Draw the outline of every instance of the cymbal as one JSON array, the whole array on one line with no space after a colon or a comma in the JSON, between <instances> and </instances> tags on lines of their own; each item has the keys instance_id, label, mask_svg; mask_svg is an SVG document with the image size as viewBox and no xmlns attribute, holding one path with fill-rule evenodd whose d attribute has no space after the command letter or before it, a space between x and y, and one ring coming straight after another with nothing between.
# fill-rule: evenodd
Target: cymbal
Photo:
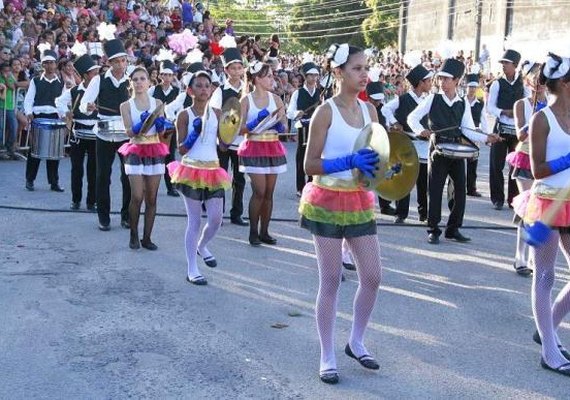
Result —
<instances>
[{"instance_id":1,"label":"cymbal","mask_svg":"<svg viewBox=\"0 0 570 400\"><path fill-rule=\"evenodd\" d=\"M241 106L238 99L235 96L226 101L222 107L222 112L219 127L219 135L220 141L229 146L235 139L239 132L241 125Z\"/></svg>"},{"instance_id":2,"label":"cymbal","mask_svg":"<svg viewBox=\"0 0 570 400\"><path fill-rule=\"evenodd\" d=\"M387 200L400 200L408 195L415 185L419 174L419 161L416 149L409 137L402 133L395 131L391 131L388 137L390 144L390 152L388 164L388 172L381 176L374 189L381 197ZM400 165L400 171L394 174L392 168L397 165Z\"/></svg>"},{"instance_id":3,"label":"cymbal","mask_svg":"<svg viewBox=\"0 0 570 400\"><path fill-rule=\"evenodd\" d=\"M159 116L163 114L164 110L164 104L163 102L160 106L155 108L155 109L145 121L142 126L141 129L140 134L142 135L148 132L154 123L154 122Z\"/></svg>"},{"instance_id":4,"label":"cymbal","mask_svg":"<svg viewBox=\"0 0 570 400\"><path fill-rule=\"evenodd\" d=\"M381 124L373 122L364 127L361 131L355 142L353 149L353 152L357 152L364 148L369 148L378 153L380 160L378 164L378 169L375 174L377 178L367 178L357 169L352 170L353 175L364 189L373 190L381 179L383 178L388 168L387 166L390 153L390 144L387 133Z\"/></svg>"}]
</instances>

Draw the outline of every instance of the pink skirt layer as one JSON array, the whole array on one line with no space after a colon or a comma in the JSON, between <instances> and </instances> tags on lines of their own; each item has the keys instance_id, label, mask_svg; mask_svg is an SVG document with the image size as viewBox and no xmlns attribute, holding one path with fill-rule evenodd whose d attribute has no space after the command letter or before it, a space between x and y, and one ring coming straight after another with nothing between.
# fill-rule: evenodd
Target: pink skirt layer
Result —
<instances>
[{"instance_id":1,"label":"pink skirt layer","mask_svg":"<svg viewBox=\"0 0 570 400\"><path fill-rule=\"evenodd\" d=\"M550 199L541 198L531 192L531 190L527 190L517 196L513 200L513 207L516 214L522 217L525 223L532 223L542 219L543 215L555 201ZM557 213L553 221L549 223L550 226L555 227L570 227L570 201L565 201L561 208Z\"/></svg>"},{"instance_id":2,"label":"pink skirt layer","mask_svg":"<svg viewBox=\"0 0 570 400\"><path fill-rule=\"evenodd\" d=\"M231 185L231 180L227 172L221 167L213 169L197 168L184 165L178 161L175 161L168 164L167 167L173 184L180 184L188 186L195 189L207 189L211 191L222 189L228 189Z\"/></svg>"},{"instance_id":3,"label":"pink skirt layer","mask_svg":"<svg viewBox=\"0 0 570 400\"><path fill-rule=\"evenodd\" d=\"M126 156L134 154L142 158L155 158L164 157L169 154L169 150L167 146L163 143L141 144L135 144L128 142L122 145L118 150L121 155Z\"/></svg>"},{"instance_id":4,"label":"pink skirt layer","mask_svg":"<svg viewBox=\"0 0 570 400\"><path fill-rule=\"evenodd\" d=\"M524 169L529 170L531 169L530 156L524 152L516 151L508 154L506 160L510 165L516 168Z\"/></svg>"},{"instance_id":5,"label":"pink skirt layer","mask_svg":"<svg viewBox=\"0 0 570 400\"><path fill-rule=\"evenodd\" d=\"M266 142L260 141L256 141L244 140L240 145L238 149L237 154L241 157L280 157L286 155L286 151L283 145L280 141L270 141Z\"/></svg>"}]
</instances>

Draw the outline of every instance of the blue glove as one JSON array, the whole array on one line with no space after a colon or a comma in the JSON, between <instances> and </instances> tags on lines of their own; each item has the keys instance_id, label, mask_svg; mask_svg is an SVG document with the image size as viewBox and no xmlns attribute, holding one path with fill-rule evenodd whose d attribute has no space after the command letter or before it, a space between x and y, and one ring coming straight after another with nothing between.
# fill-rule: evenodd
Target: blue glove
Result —
<instances>
[{"instance_id":1,"label":"blue glove","mask_svg":"<svg viewBox=\"0 0 570 400\"><path fill-rule=\"evenodd\" d=\"M258 113L257 118L251 121L246 124L248 131L251 131L257 127L261 121L263 121L269 114L268 110L264 108Z\"/></svg>"},{"instance_id":2,"label":"blue glove","mask_svg":"<svg viewBox=\"0 0 570 400\"><path fill-rule=\"evenodd\" d=\"M140 132L145 121L150 115L151 114L147 111L144 111L140 116L140 121L132 126L132 130L135 135L138 135Z\"/></svg>"},{"instance_id":3,"label":"blue glove","mask_svg":"<svg viewBox=\"0 0 570 400\"><path fill-rule=\"evenodd\" d=\"M541 110L542 109L547 106L547 102L537 101L535 108L535 112L537 112Z\"/></svg>"},{"instance_id":4,"label":"blue glove","mask_svg":"<svg viewBox=\"0 0 570 400\"><path fill-rule=\"evenodd\" d=\"M201 118L198 117L194 119L193 123L193 127L192 131L188 134L186 138L182 144L189 150L191 149L199 137L202 130L202 122Z\"/></svg>"},{"instance_id":5,"label":"blue glove","mask_svg":"<svg viewBox=\"0 0 570 400\"><path fill-rule=\"evenodd\" d=\"M155 128L157 132L163 132L165 127L166 120L165 117L161 116L160 116L155 119L154 124Z\"/></svg>"},{"instance_id":6,"label":"blue glove","mask_svg":"<svg viewBox=\"0 0 570 400\"><path fill-rule=\"evenodd\" d=\"M567 169L570 168L570 152L566 155L558 158L554 160L548 161L547 163L553 175L554 174L555 174L562 171Z\"/></svg>"},{"instance_id":7,"label":"blue glove","mask_svg":"<svg viewBox=\"0 0 570 400\"><path fill-rule=\"evenodd\" d=\"M551 234L551 230L549 226L540 221L536 221L536 222L530 225L525 225L524 227L525 241L530 245L534 247L540 246L546 242L549 238Z\"/></svg>"},{"instance_id":8,"label":"blue glove","mask_svg":"<svg viewBox=\"0 0 570 400\"><path fill-rule=\"evenodd\" d=\"M173 130L175 129L175 125L171 122L169 120L165 120L164 126L164 130Z\"/></svg>"},{"instance_id":9,"label":"blue glove","mask_svg":"<svg viewBox=\"0 0 570 400\"><path fill-rule=\"evenodd\" d=\"M279 133L284 133L285 131L285 127L281 121L280 121L271 128L271 129L275 130Z\"/></svg>"},{"instance_id":10,"label":"blue glove","mask_svg":"<svg viewBox=\"0 0 570 400\"><path fill-rule=\"evenodd\" d=\"M370 149L364 148L355 153L347 156L334 159L326 159L322 161L322 169L325 174L329 174L356 168L363 173L367 178L375 178L374 172L378 169L376 164L379 162L379 155L374 151Z\"/></svg>"}]
</instances>

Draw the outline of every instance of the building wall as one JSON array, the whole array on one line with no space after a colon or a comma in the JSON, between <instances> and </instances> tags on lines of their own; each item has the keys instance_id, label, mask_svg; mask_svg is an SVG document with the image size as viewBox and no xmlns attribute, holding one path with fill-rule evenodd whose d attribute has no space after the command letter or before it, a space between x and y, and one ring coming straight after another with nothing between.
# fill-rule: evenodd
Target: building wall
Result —
<instances>
[{"instance_id":1,"label":"building wall","mask_svg":"<svg viewBox=\"0 0 570 400\"><path fill-rule=\"evenodd\" d=\"M476 32L476 0L455 0L455 7L450 9L450 3L454 0L411 0L408 11L408 22L405 50L424 49L435 49L439 43L447 38L448 32L450 10L454 11L452 30L452 39L459 49L465 50L466 54L475 50ZM506 42L508 47L512 47L527 57L540 58L553 46L552 42L570 38L570 7L559 6L560 0L525 0L517 4L518 0L514 0L512 32ZM483 0L481 24L481 45L485 44L491 54L492 59L498 59L504 48L505 42L504 38L505 34L507 0ZM557 47L564 45L560 42ZM565 45L570 49L570 44Z\"/></svg>"}]
</instances>

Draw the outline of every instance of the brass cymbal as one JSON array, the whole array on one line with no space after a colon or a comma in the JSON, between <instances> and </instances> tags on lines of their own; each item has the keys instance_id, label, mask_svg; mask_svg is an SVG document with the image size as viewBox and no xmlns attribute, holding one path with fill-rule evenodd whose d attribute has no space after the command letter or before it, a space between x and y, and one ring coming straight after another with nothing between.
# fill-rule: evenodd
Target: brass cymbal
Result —
<instances>
[{"instance_id":1,"label":"brass cymbal","mask_svg":"<svg viewBox=\"0 0 570 400\"><path fill-rule=\"evenodd\" d=\"M364 189L373 190L384 176L388 168L387 166L390 153L390 143L386 131L381 124L373 122L364 127L361 131L355 142L353 149L353 152L357 152L364 148L369 148L378 153L380 160L378 164L378 170L375 172L376 178L371 179L366 177L357 169L352 170L353 175Z\"/></svg>"},{"instance_id":2,"label":"brass cymbal","mask_svg":"<svg viewBox=\"0 0 570 400\"><path fill-rule=\"evenodd\" d=\"M140 132L141 135L147 133L150 129L158 117L163 114L164 108L164 104L163 102L160 106L155 108L155 109L145 121L142 126Z\"/></svg>"},{"instance_id":3,"label":"brass cymbal","mask_svg":"<svg viewBox=\"0 0 570 400\"><path fill-rule=\"evenodd\" d=\"M219 127L219 135L220 141L229 146L235 139L239 132L242 120L241 117L241 106L238 99L235 96L226 101L222 107L222 112Z\"/></svg>"},{"instance_id":4,"label":"brass cymbal","mask_svg":"<svg viewBox=\"0 0 570 400\"><path fill-rule=\"evenodd\" d=\"M409 137L402 133L395 131L391 131L388 137L390 144L390 153L387 168L388 172L381 176L374 189L381 197L387 200L399 200L407 196L413 188L416 183L419 172L419 159L415 147ZM397 165L401 166L399 172L393 173L392 168Z\"/></svg>"}]
</instances>

